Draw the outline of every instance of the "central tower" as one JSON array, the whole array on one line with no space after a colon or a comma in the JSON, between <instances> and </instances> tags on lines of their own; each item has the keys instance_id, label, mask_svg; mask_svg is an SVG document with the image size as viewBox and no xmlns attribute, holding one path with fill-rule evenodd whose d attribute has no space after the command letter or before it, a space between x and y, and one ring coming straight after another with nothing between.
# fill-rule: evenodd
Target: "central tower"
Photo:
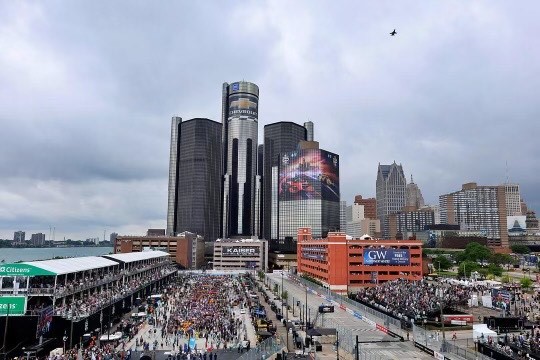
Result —
<instances>
[{"instance_id":1,"label":"central tower","mask_svg":"<svg viewBox=\"0 0 540 360\"><path fill-rule=\"evenodd\" d=\"M222 97L222 115L223 131L222 135L223 147L223 194L222 237L227 238L234 236L251 236L256 235L259 216L257 199L260 187L260 180L257 176L258 114L259 90L258 86L249 82L242 81L229 84L224 82Z\"/></svg>"}]
</instances>

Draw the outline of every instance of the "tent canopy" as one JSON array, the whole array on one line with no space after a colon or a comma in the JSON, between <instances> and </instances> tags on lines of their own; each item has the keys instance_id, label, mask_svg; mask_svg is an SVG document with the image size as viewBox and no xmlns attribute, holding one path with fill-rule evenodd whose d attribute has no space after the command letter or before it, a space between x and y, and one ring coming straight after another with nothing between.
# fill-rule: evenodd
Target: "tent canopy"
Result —
<instances>
[{"instance_id":1,"label":"tent canopy","mask_svg":"<svg viewBox=\"0 0 540 360\"><path fill-rule=\"evenodd\" d=\"M128 263L162 257L169 257L169 253L162 251L156 250L154 251L148 251L136 252L117 254L105 255L102 257L124 263Z\"/></svg>"}]
</instances>

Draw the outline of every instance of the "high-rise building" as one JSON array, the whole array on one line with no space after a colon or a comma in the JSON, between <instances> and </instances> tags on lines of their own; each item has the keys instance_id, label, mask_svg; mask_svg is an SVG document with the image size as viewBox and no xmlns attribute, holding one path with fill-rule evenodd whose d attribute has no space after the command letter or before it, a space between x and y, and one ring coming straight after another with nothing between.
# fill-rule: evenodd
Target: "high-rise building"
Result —
<instances>
[{"instance_id":1,"label":"high-rise building","mask_svg":"<svg viewBox=\"0 0 540 360\"><path fill-rule=\"evenodd\" d=\"M291 122L279 122L270 124L264 126L264 144L263 195L263 230L262 237L268 240L271 251L280 250L277 244L279 223L278 212L278 198L280 154L293 151L297 148L300 141L306 140L307 136L307 131L304 126ZM313 128L311 123L311 130Z\"/></svg>"},{"instance_id":2,"label":"high-rise building","mask_svg":"<svg viewBox=\"0 0 540 360\"><path fill-rule=\"evenodd\" d=\"M425 204L424 205L424 200L420 189L416 183L414 183L412 175L411 176L411 181L410 183L406 185L406 205L404 206L410 207L414 207L415 209L419 209L423 207Z\"/></svg>"},{"instance_id":3,"label":"high-rise building","mask_svg":"<svg viewBox=\"0 0 540 360\"><path fill-rule=\"evenodd\" d=\"M505 183L504 185L505 189L505 193L506 205L507 216L517 216L522 215L521 202L520 189L518 184Z\"/></svg>"},{"instance_id":4,"label":"high-rise building","mask_svg":"<svg viewBox=\"0 0 540 360\"><path fill-rule=\"evenodd\" d=\"M345 232L347 228L347 224L348 210L349 208L351 211L351 216L350 216L352 219L352 208L347 205L347 201L341 199L340 204L340 231Z\"/></svg>"},{"instance_id":5,"label":"high-rise building","mask_svg":"<svg viewBox=\"0 0 540 360\"><path fill-rule=\"evenodd\" d=\"M282 153L279 167L278 192L278 240L287 244L294 242L299 227L310 227L314 236L325 237L329 231L337 231L340 226L339 159L338 155L318 148L318 142L305 141L300 143L298 150L287 153Z\"/></svg>"},{"instance_id":6,"label":"high-rise building","mask_svg":"<svg viewBox=\"0 0 540 360\"><path fill-rule=\"evenodd\" d=\"M172 117L171 154L169 176L169 207L167 229L167 235L174 236L187 231L201 236L207 241L217 240L220 234L221 178L221 138L222 124L205 118L199 118L183 121L178 117Z\"/></svg>"},{"instance_id":7,"label":"high-rise building","mask_svg":"<svg viewBox=\"0 0 540 360\"><path fill-rule=\"evenodd\" d=\"M362 198L362 195L356 195L355 198L354 203L356 204L363 205L364 209L363 207L364 215L363 213L364 218L369 219L377 219L377 200L374 198L368 198L366 199Z\"/></svg>"},{"instance_id":8,"label":"high-rise building","mask_svg":"<svg viewBox=\"0 0 540 360\"><path fill-rule=\"evenodd\" d=\"M174 115L171 122L171 132L170 151L169 168L168 191L167 225L166 231L169 236L174 236L176 225L178 191L178 165L177 158L179 139L178 140L180 126L182 118Z\"/></svg>"},{"instance_id":9,"label":"high-rise building","mask_svg":"<svg viewBox=\"0 0 540 360\"><path fill-rule=\"evenodd\" d=\"M45 245L45 234L43 233L36 233L31 235L31 244L35 246L41 246Z\"/></svg>"},{"instance_id":10,"label":"high-rise building","mask_svg":"<svg viewBox=\"0 0 540 360\"><path fill-rule=\"evenodd\" d=\"M25 232L23 231L16 231L15 233L14 231L14 236L13 241L16 242L24 242L25 240Z\"/></svg>"},{"instance_id":11,"label":"high-rise building","mask_svg":"<svg viewBox=\"0 0 540 360\"><path fill-rule=\"evenodd\" d=\"M249 82L242 81L229 84L224 82L222 96L222 115L223 171L222 229L221 234L223 238L238 236L249 236L258 235L257 220L259 215L256 205L256 191L260 186L257 174L258 115L259 89L257 85Z\"/></svg>"},{"instance_id":12,"label":"high-rise building","mask_svg":"<svg viewBox=\"0 0 540 360\"><path fill-rule=\"evenodd\" d=\"M403 170L402 165L397 165L395 162L390 165L383 165L379 164L376 185L377 217L381 223L382 236L386 239L390 238L388 219L388 215L394 213L401 211L405 205L406 199L405 193L406 185L406 179Z\"/></svg>"},{"instance_id":13,"label":"high-rise building","mask_svg":"<svg viewBox=\"0 0 540 360\"><path fill-rule=\"evenodd\" d=\"M425 207L418 209L414 206L405 206L402 211L389 215L389 229L391 238L400 239L407 239L415 234L422 232L426 229L426 226L435 224L435 215L433 210L429 207Z\"/></svg>"},{"instance_id":14,"label":"high-rise building","mask_svg":"<svg viewBox=\"0 0 540 360\"><path fill-rule=\"evenodd\" d=\"M508 240L506 207L505 186L479 186L475 183L468 183L463 185L461 190L452 193L439 196L441 224L452 224L459 225L461 230L468 231L478 231L488 238L488 244L505 248L509 246Z\"/></svg>"}]
</instances>

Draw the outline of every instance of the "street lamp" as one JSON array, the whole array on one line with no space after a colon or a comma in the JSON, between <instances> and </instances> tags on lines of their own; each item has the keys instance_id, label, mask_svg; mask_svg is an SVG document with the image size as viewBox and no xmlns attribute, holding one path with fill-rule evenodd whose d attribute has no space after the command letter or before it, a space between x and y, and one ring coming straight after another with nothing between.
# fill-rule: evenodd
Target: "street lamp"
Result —
<instances>
[{"instance_id":1,"label":"street lamp","mask_svg":"<svg viewBox=\"0 0 540 360\"><path fill-rule=\"evenodd\" d=\"M283 299L284 291L284 278L283 269L281 272L281 292L280 296L281 300L281 311L282 317L284 314L284 310L283 312L284 304L284 297Z\"/></svg>"},{"instance_id":2,"label":"street lamp","mask_svg":"<svg viewBox=\"0 0 540 360\"><path fill-rule=\"evenodd\" d=\"M443 305L444 295L444 289L440 288L438 292L439 292L440 315L441 324L443 340L442 339L441 351L444 352L446 351L446 344L445 331L443 313L444 303Z\"/></svg>"}]
</instances>

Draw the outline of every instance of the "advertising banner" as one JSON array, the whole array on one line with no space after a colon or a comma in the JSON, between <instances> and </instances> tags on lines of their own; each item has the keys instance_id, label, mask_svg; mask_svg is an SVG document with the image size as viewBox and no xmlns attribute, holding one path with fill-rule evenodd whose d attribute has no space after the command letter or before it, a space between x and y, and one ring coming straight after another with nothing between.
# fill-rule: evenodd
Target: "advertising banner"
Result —
<instances>
[{"instance_id":1,"label":"advertising banner","mask_svg":"<svg viewBox=\"0 0 540 360\"><path fill-rule=\"evenodd\" d=\"M457 314L453 315L443 315L443 319L446 325L452 322L453 321L461 321L472 324L474 319L473 320L473 315L465 315Z\"/></svg>"},{"instance_id":2,"label":"advertising banner","mask_svg":"<svg viewBox=\"0 0 540 360\"><path fill-rule=\"evenodd\" d=\"M395 249L364 249L364 265L410 265L410 254L409 250Z\"/></svg>"},{"instance_id":3,"label":"advertising banner","mask_svg":"<svg viewBox=\"0 0 540 360\"><path fill-rule=\"evenodd\" d=\"M306 149L282 154L280 163L279 176L278 197L280 201L306 200L311 199L319 199L331 201L339 201L339 156L335 154L319 149Z\"/></svg>"},{"instance_id":4,"label":"advertising banner","mask_svg":"<svg viewBox=\"0 0 540 360\"><path fill-rule=\"evenodd\" d=\"M255 246L222 246L222 257L258 257L260 254L260 248Z\"/></svg>"},{"instance_id":5,"label":"advertising banner","mask_svg":"<svg viewBox=\"0 0 540 360\"><path fill-rule=\"evenodd\" d=\"M39 317L36 334L36 338L40 338L38 337L43 336L46 334L50 331L50 327L53 319L53 306L49 306L43 309L42 309Z\"/></svg>"},{"instance_id":6,"label":"advertising banner","mask_svg":"<svg viewBox=\"0 0 540 360\"><path fill-rule=\"evenodd\" d=\"M0 296L0 316L24 315L26 311L26 297L22 296Z\"/></svg>"},{"instance_id":7,"label":"advertising banner","mask_svg":"<svg viewBox=\"0 0 540 360\"><path fill-rule=\"evenodd\" d=\"M321 253L319 253L315 254L306 252L302 252L302 258L307 259L319 260L324 261L326 260L326 255Z\"/></svg>"},{"instance_id":8,"label":"advertising banner","mask_svg":"<svg viewBox=\"0 0 540 360\"><path fill-rule=\"evenodd\" d=\"M245 94L239 94L235 95L231 95L229 98L229 116L245 116L258 117L258 100L255 95Z\"/></svg>"},{"instance_id":9,"label":"advertising banner","mask_svg":"<svg viewBox=\"0 0 540 360\"><path fill-rule=\"evenodd\" d=\"M43 276L52 275L50 276L56 275L54 272L48 271L37 267L32 265L26 264L18 263L16 264L4 264L0 266L0 276Z\"/></svg>"}]
</instances>

